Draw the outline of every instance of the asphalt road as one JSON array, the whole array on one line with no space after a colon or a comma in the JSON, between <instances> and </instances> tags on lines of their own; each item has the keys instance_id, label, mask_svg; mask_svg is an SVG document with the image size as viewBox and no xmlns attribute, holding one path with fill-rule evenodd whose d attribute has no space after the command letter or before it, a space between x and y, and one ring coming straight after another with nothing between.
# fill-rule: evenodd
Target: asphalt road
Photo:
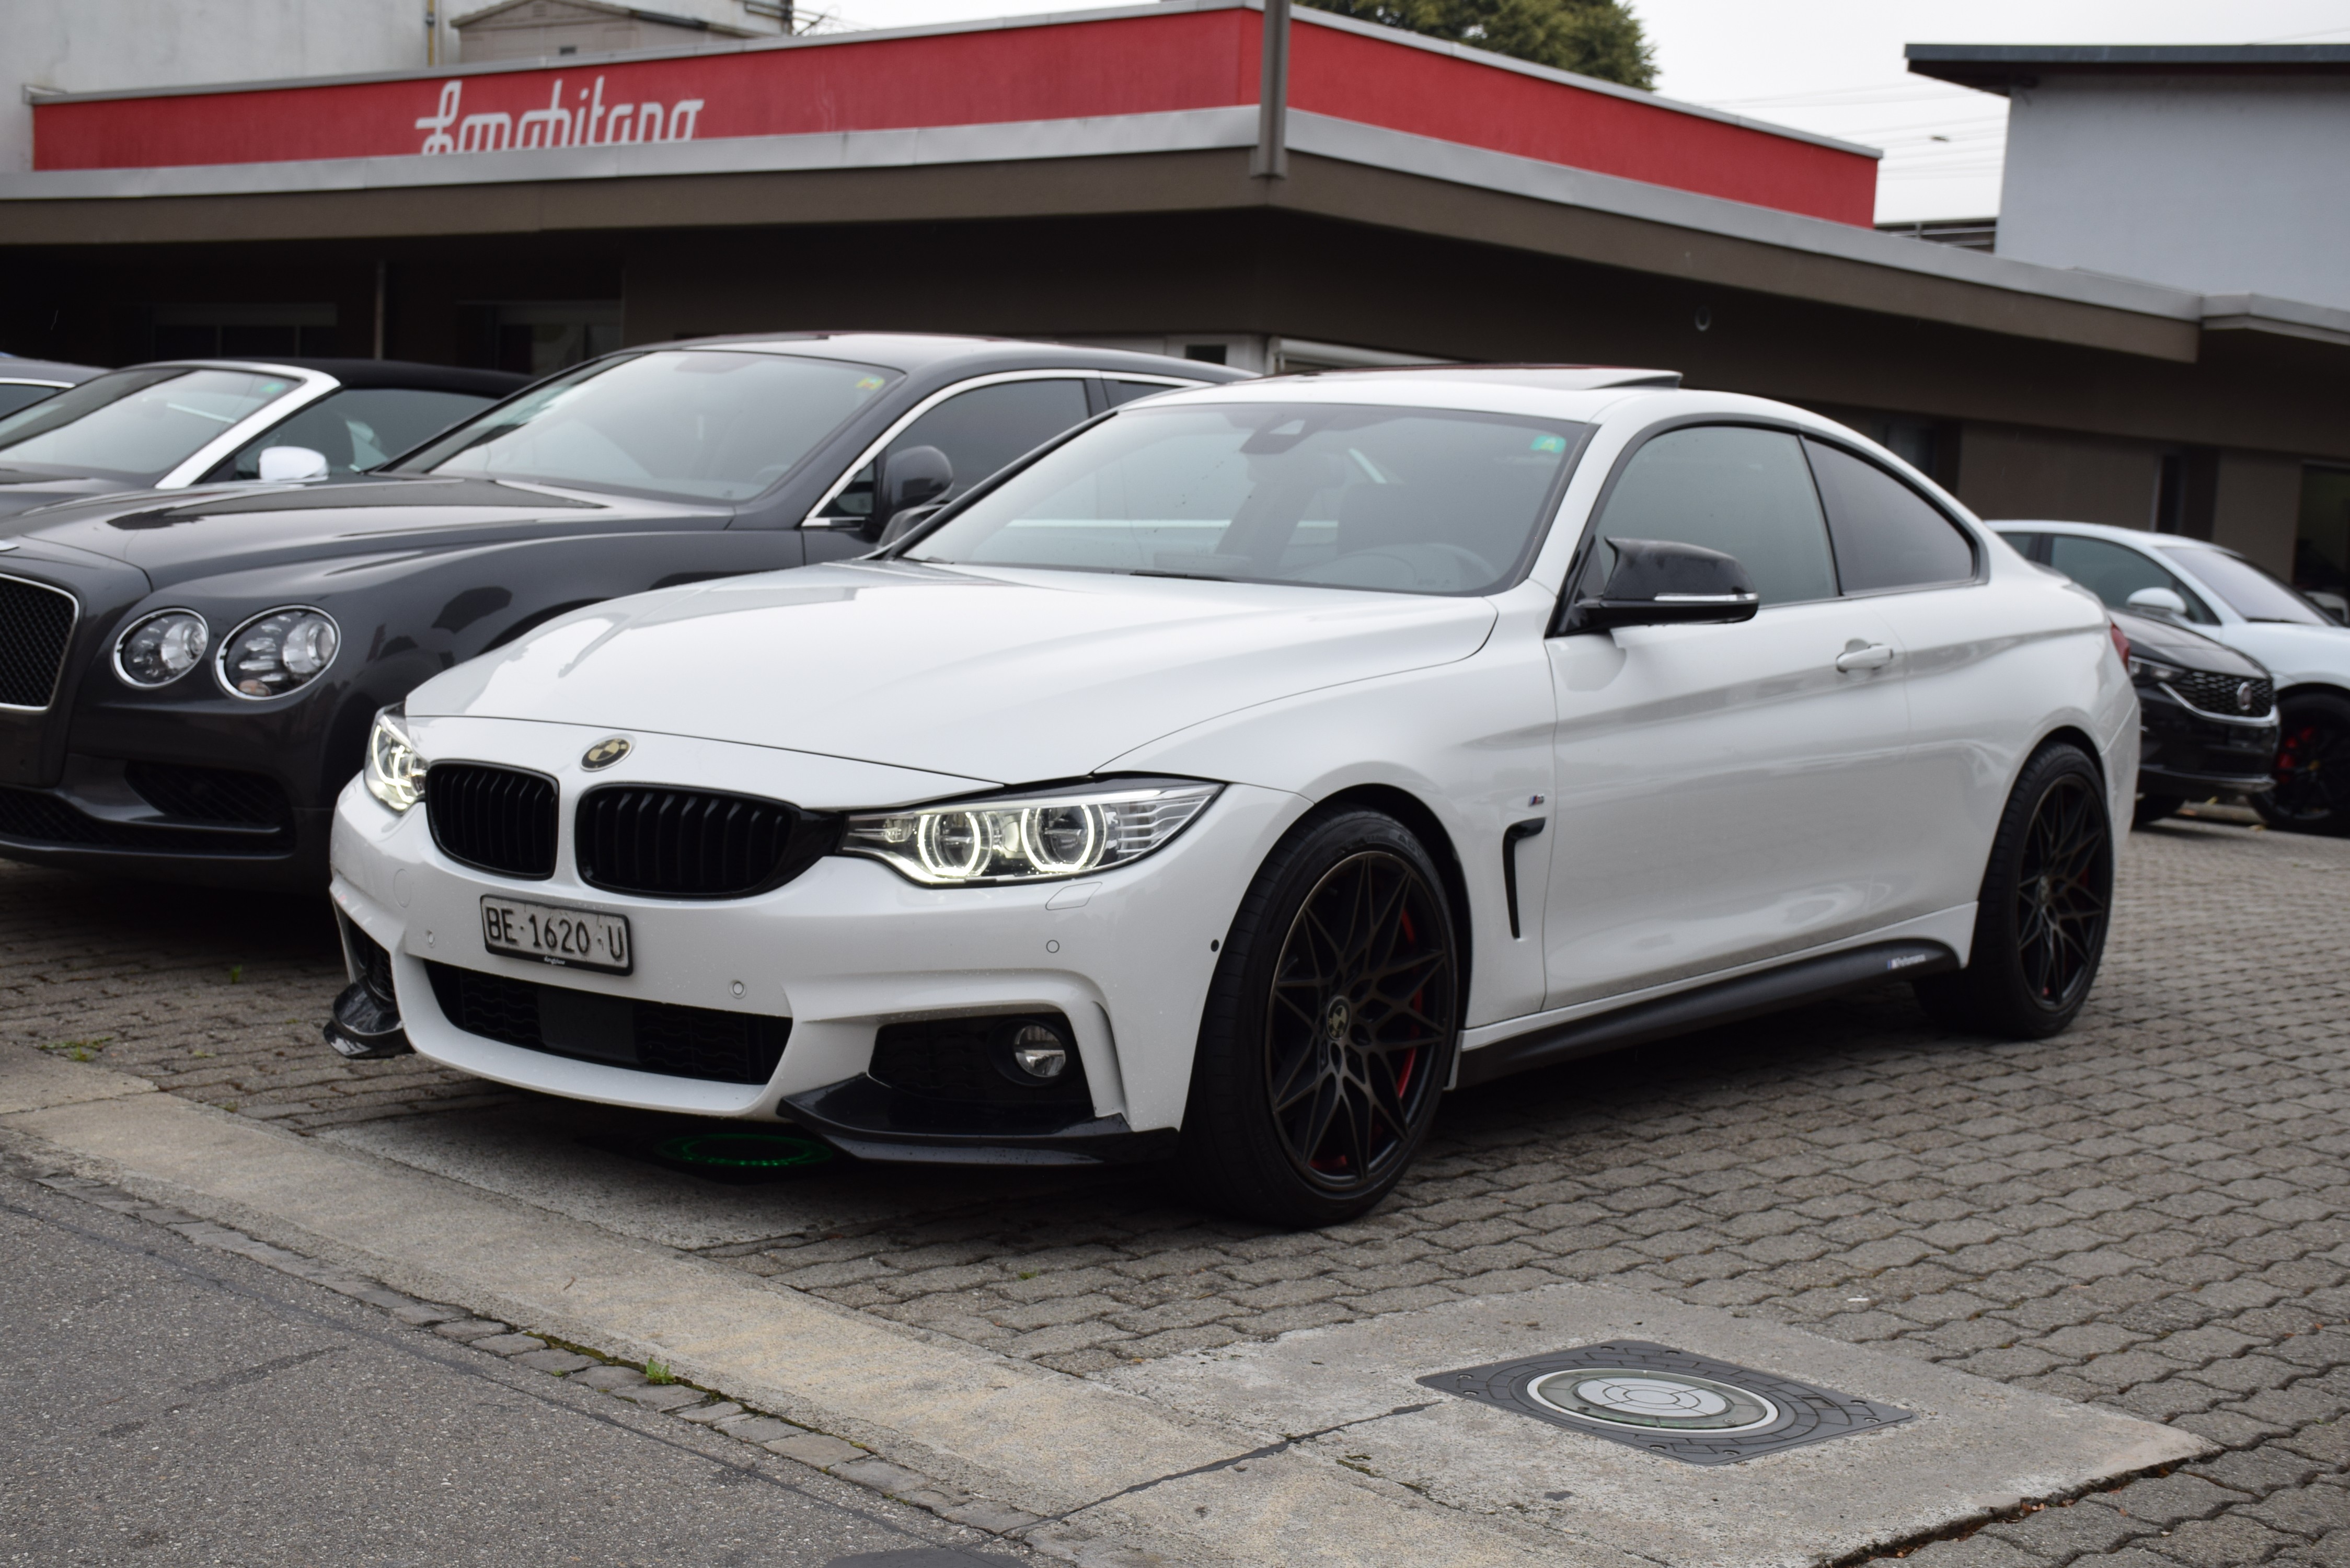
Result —
<instances>
[{"instance_id":1,"label":"asphalt road","mask_svg":"<svg viewBox=\"0 0 2350 1568\"><path fill-rule=\"evenodd\" d=\"M745 1446L398 1324L332 1293L0 1172L0 1563L17 1564L313 1564L340 1568L439 1568L471 1563L900 1568L1005 1568L1031 1558L785 1460L747 1458Z\"/></svg>"}]
</instances>

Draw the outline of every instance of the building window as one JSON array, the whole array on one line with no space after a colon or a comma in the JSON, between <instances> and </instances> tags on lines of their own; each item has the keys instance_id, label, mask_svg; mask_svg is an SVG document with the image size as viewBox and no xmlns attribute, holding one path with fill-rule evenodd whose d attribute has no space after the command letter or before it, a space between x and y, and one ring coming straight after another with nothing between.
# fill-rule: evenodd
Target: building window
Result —
<instances>
[{"instance_id":1,"label":"building window","mask_svg":"<svg viewBox=\"0 0 2350 1568\"><path fill-rule=\"evenodd\" d=\"M275 358L335 356L339 347L337 307L332 304L224 304L220 305L158 305L149 309L143 358Z\"/></svg>"},{"instance_id":2,"label":"building window","mask_svg":"<svg viewBox=\"0 0 2350 1568\"><path fill-rule=\"evenodd\" d=\"M621 347L621 304L618 301L474 302L464 306L470 365L541 376L575 365Z\"/></svg>"}]
</instances>

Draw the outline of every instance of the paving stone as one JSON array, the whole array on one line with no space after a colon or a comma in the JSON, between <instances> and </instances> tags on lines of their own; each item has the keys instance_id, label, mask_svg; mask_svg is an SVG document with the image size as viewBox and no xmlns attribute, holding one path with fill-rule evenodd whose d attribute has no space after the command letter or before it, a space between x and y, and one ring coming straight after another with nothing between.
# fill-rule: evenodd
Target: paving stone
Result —
<instances>
[{"instance_id":1,"label":"paving stone","mask_svg":"<svg viewBox=\"0 0 2350 1568\"><path fill-rule=\"evenodd\" d=\"M843 1462L830 1467L831 1473L875 1490L893 1495L905 1496L931 1488L933 1484L928 1477L869 1455L856 1460Z\"/></svg>"},{"instance_id":2,"label":"paving stone","mask_svg":"<svg viewBox=\"0 0 2350 1568\"><path fill-rule=\"evenodd\" d=\"M512 1356L546 1348L546 1342L536 1336L517 1333L505 1333L477 1337L470 1341L473 1347L502 1355Z\"/></svg>"},{"instance_id":3,"label":"paving stone","mask_svg":"<svg viewBox=\"0 0 2350 1568\"><path fill-rule=\"evenodd\" d=\"M551 1374L568 1374L599 1365L592 1358L575 1352L550 1348L519 1355L513 1358L516 1364Z\"/></svg>"},{"instance_id":4,"label":"paving stone","mask_svg":"<svg viewBox=\"0 0 2350 1568\"><path fill-rule=\"evenodd\" d=\"M785 1422L764 1416L745 1415L724 1418L713 1424L713 1428L743 1441L754 1444L764 1444L796 1434L802 1430Z\"/></svg>"},{"instance_id":5,"label":"paving stone","mask_svg":"<svg viewBox=\"0 0 2350 1568\"><path fill-rule=\"evenodd\" d=\"M613 1390L617 1397L651 1409L666 1411L698 1403L707 1396L701 1390L681 1385L648 1385Z\"/></svg>"},{"instance_id":6,"label":"paving stone","mask_svg":"<svg viewBox=\"0 0 2350 1568\"><path fill-rule=\"evenodd\" d=\"M446 1337L468 1343L510 1333L509 1324L493 1320L469 1317L437 1324L433 1332Z\"/></svg>"},{"instance_id":7,"label":"paving stone","mask_svg":"<svg viewBox=\"0 0 2350 1568\"><path fill-rule=\"evenodd\" d=\"M607 1365L572 1375L570 1381L608 1391L614 1391L645 1385L648 1381L643 1373L633 1368L619 1366Z\"/></svg>"},{"instance_id":8,"label":"paving stone","mask_svg":"<svg viewBox=\"0 0 2350 1568\"><path fill-rule=\"evenodd\" d=\"M868 1457L867 1451L831 1435L796 1430L795 1435L767 1441L764 1446L771 1451L815 1468L827 1469Z\"/></svg>"},{"instance_id":9,"label":"paving stone","mask_svg":"<svg viewBox=\"0 0 2350 1568\"><path fill-rule=\"evenodd\" d=\"M734 1401L713 1399L707 1404L678 1408L672 1412L681 1419L699 1424L711 1424L743 1413L743 1407Z\"/></svg>"}]
</instances>

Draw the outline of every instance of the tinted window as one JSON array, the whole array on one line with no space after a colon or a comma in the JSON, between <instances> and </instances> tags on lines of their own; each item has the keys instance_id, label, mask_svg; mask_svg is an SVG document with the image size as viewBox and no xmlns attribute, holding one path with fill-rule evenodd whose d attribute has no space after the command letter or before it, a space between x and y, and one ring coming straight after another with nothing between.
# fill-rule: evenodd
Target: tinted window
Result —
<instances>
[{"instance_id":1,"label":"tinted window","mask_svg":"<svg viewBox=\"0 0 2350 1568\"><path fill-rule=\"evenodd\" d=\"M0 416L4 416L53 395L58 389L49 386L22 383L0 383Z\"/></svg>"},{"instance_id":2,"label":"tinted window","mask_svg":"<svg viewBox=\"0 0 2350 1568\"><path fill-rule=\"evenodd\" d=\"M1780 431L1722 426L1677 430L1654 438L1639 448L1617 482L1599 523L1599 537L1676 541L1732 555L1745 566L1764 605L1832 598L1837 591L1825 517L1797 437ZM1603 577L1613 559L1595 563Z\"/></svg>"},{"instance_id":3,"label":"tinted window","mask_svg":"<svg viewBox=\"0 0 2350 1568\"><path fill-rule=\"evenodd\" d=\"M326 456L331 472L347 473L372 468L422 443L433 435L489 405L494 400L473 394L395 389L353 389L338 391L301 410L244 447L209 478L257 479L260 452L268 447L291 446L316 450Z\"/></svg>"},{"instance_id":4,"label":"tinted window","mask_svg":"<svg viewBox=\"0 0 2350 1568\"><path fill-rule=\"evenodd\" d=\"M1969 581L1977 568L1972 545L1957 525L1911 487L1878 466L1835 447L1806 439L1805 443L1825 509L1840 585L1845 593L1861 593Z\"/></svg>"},{"instance_id":5,"label":"tinted window","mask_svg":"<svg viewBox=\"0 0 2350 1568\"><path fill-rule=\"evenodd\" d=\"M246 417L296 388L289 378L234 370L149 369L109 372L0 419L0 461L57 466L78 472L131 479L159 478Z\"/></svg>"},{"instance_id":6,"label":"tinted window","mask_svg":"<svg viewBox=\"0 0 2350 1568\"><path fill-rule=\"evenodd\" d=\"M1109 405L1114 407L1140 399L1181 389L1164 383L1106 379L1103 384Z\"/></svg>"},{"instance_id":7,"label":"tinted window","mask_svg":"<svg viewBox=\"0 0 2350 1568\"><path fill-rule=\"evenodd\" d=\"M2128 595L2148 587L2167 588L2179 595L2188 607L2188 618L2200 624L2215 624L2218 618L2207 604L2188 584L2148 556L2122 545L2091 537L2057 534L2049 535L2049 565L2097 595L2108 607L2127 608Z\"/></svg>"},{"instance_id":8,"label":"tinted window","mask_svg":"<svg viewBox=\"0 0 2350 1568\"><path fill-rule=\"evenodd\" d=\"M2028 560L2043 561L2041 547L2042 535L2033 534L2002 531L2000 536Z\"/></svg>"},{"instance_id":9,"label":"tinted window","mask_svg":"<svg viewBox=\"0 0 2350 1568\"><path fill-rule=\"evenodd\" d=\"M2193 572L2224 599L2228 606L2248 620L2330 626L2339 625L2286 585L2247 560L2216 550L2168 550L2164 552Z\"/></svg>"},{"instance_id":10,"label":"tinted window","mask_svg":"<svg viewBox=\"0 0 2350 1568\"><path fill-rule=\"evenodd\" d=\"M808 452L899 378L894 372L853 364L734 350L665 350L600 361L534 389L444 436L404 464L406 471L531 480L688 498L741 501L758 494L792 469Z\"/></svg>"},{"instance_id":11,"label":"tinted window","mask_svg":"<svg viewBox=\"0 0 2350 1568\"><path fill-rule=\"evenodd\" d=\"M1003 466L1091 416L1082 380L1055 379L996 384L951 397L920 416L885 449L879 462L861 465L836 497L822 508L823 516L870 519L874 509L877 468L885 467L891 453L931 445L947 456L954 480L945 498L961 494Z\"/></svg>"},{"instance_id":12,"label":"tinted window","mask_svg":"<svg viewBox=\"0 0 2350 1568\"><path fill-rule=\"evenodd\" d=\"M1529 551L1582 427L1537 418L1398 408L1249 403L1138 406L1089 429L1008 481L909 551L910 557L944 562L1133 571L1420 593L1480 593L1506 584Z\"/></svg>"}]
</instances>

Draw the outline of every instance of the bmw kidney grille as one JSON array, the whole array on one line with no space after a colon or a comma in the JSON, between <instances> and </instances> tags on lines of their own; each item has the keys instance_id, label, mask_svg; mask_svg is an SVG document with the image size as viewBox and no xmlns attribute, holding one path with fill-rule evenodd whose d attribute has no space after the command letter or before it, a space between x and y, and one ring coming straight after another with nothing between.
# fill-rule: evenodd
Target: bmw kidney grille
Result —
<instances>
[{"instance_id":1,"label":"bmw kidney grille","mask_svg":"<svg viewBox=\"0 0 2350 1568\"><path fill-rule=\"evenodd\" d=\"M784 803L729 794L673 788L615 785L588 791L577 811L575 857L581 881L601 889L652 897L702 898L740 897L769 889L796 875L828 849L837 826L828 819L810 817Z\"/></svg>"},{"instance_id":2,"label":"bmw kidney grille","mask_svg":"<svg viewBox=\"0 0 2350 1568\"><path fill-rule=\"evenodd\" d=\"M428 822L436 845L451 858L478 868L521 878L540 879L551 877L555 868L557 834L557 791L552 779L524 771L472 763L436 763L426 773L424 796Z\"/></svg>"}]
</instances>

